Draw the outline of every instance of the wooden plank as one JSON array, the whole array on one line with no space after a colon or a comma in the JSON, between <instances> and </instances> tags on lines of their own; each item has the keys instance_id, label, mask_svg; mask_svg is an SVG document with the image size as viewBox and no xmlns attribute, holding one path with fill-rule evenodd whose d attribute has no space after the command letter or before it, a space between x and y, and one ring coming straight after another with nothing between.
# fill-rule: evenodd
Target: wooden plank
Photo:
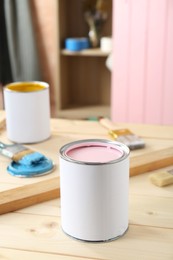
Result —
<instances>
[{"instance_id":1,"label":"wooden plank","mask_svg":"<svg viewBox=\"0 0 173 260\"><path fill-rule=\"evenodd\" d=\"M60 186L59 177L54 177L44 180L39 180L35 183L26 184L22 186L11 188L1 192L0 203L0 214L6 213L45 201L60 197ZM151 152L147 154L133 157L130 160L130 176L134 176L150 171L165 167L173 164L173 148L171 148L159 150L160 151Z\"/></svg>"},{"instance_id":2,"label":"wooden plank","mask_svg":"<svg viewBox=\"0 0 173 260\"><path fill-rule=\"evenodd\" d=\"M0 214L6 213L45 201L47 201L59 197L60 193L59 174L59 170L57 166L54 172L49 175L36 178L16 178L6 173L6 168L9 162L7 158L1 156L1 161L0 178L1 182L0 189ZM139 130L133 125L134 129L145 134L145 130L148 136L155 134L158 135L158 144L154 141L148 142L146 148L130 153L130 176L134 176L149 171L168 166L173 164L173 147L165 148L172 144L173 135L172 127L165 127L143 126L139 126ZM38 151L53 159L58 166L58 149L67 142L69 142L81 139L92 138L107 138L107 131L97 122L77 120L51 119L52 134L51 138L41 143L28 146L30 148ZM1 122L3 126L0 133L1 141L8 142L6 135L4 124L5 124L5 114L1 112L2 118ZM168 135L167 141L164 141L163 137ZM163 147L166 149L159 149ZM157 132L156 129L160 129Z\"/></svg>"},{"instance_id":3,"label":"wooden plank","mask_svg":"<svg viewBox=\"0 0 173 260\"><path fill-rule=\"evenodd\" d=\"M158 139L169 140L173 140L173 128L172 126L162 125L157 125L141 124L118 124L125 128L129 128L131 131L144 138Z\"/></svg>"},{"instance_id":4,"label":"wooden plank","mask_svg":"<svg viewBox=\"0 0 173 260\"><path fill-rule=\"evenodd\" d=\"M1 260L5 260L9 259L16 260L23 259L28 260L32 259L43 260L76 260L76 256L67 255L57 254L47 253L28 251L20 250L5 248L1 248L0 257ZM77 260L96 260L92 258L81 257L77 257Z\"/></svg>"},{"instance_id":5,"label":"wooden plank","mask_svg":"<svg viewBox=\"0 0 173 260\"><path fill-rule=\"evenodd\" d=\"M110 117L110 106L104 105L100 105L96 106L85 106L75 107L71 107L67 109L62 109L58 112L58 116L59 118L76 119L87 119L91 117L99 117L101 116L106 117ZM106 94L105 92L104 94Z\"/></svg>"},{"instance_id":6,"label":"wooden plank","mask_svg":"<svg viewBox=\"0 0 173 260\"><path fill-rule=\"evenodd\" d=\"M173 165L173 147L169 147L171 148L164 149L157 151L151 152L144 155L143 154L138 156L132 157L130 161L130 176L133 176L141 174L147 172L151 171L168 166Z\"/></svg>"},{"instance_id":7,"label":"wooden plank","mask_svg":"<svg viewBox=\"0 0 173 260\"><path fill-rule=\"evenodd\" d=\"M172 229L147 226L130 224L129 229L125 236L108 244L106 243L81 243L77 242L63 233L61 226L60 218L56 216L50 216L27 214L12 213L10 214L2 215L0 219L0 228L2 240L0 245L4 248L9 247L7 248L33 251L33 247L36 253L40 252L66 255L82 257L100 259L134 259L134 256L140 256L139 259L154 259L161 260L166 258L167 259L172 259L173 255L173 246L172 248L173 234Z\"/></svg>"},{"instance_id":8,"label":"wooden plank","mask_svg":"<svg viewBox=\"0 0 173 260\"><path fill-rule=\"evenodd\" d=\"M66 50L68 49L64 49L60 52L64 55L71 56L96 56L107 57L110 53L109 51L105 52L104 52L99 48L89 48L91 49L87 49L80 51L75 51L77 52Z\"/></svg>"},{"instance_id":9,"label":"wooden plank","mask_svg":"<svg viewBox=\"0 0 173 260\"><path fill-rule=\"evenodd\" d=\"M60 119L51 119L51 127L54 134L77 134L84 135L88 134L89 135L93 135L95 134L99 136L102 135L106 138L108 138L108 130L103 127L99 122L97 122L86 120L82 120ZM118 127L127 128L131 130L131 131L140 136L145 138L162 139L166 139L173 140L173 126L161 125L139 124L125 123L116 122L118 123L114 123L116 129L117 125Z\"/></svg>"},{"instance_id":10,"label":"wooden plank","mask_svg":"<svg viewBox=\"0 0 173 260\"><path fill-rule=\"evenodd\" d=\"M149 225L153 227L173 228L173 217L172 219L173 211L173 207L169 207L173 202L173 195L172 197L173 186L169 187L170 192L168 192L168 189L162 189L157 190L157 187L151 184L148 179L148 176L144 175L142 184L145 183L143 191L140 186L140 184L137 180L133 182L137 185L135 187L130 181L136 177L130 179L129 200L129 223L137 225ZM60 199L55 199L48 202L42 203L36 206L28 207L24 209L19 210L18 212L24 214L29 214L49 216L60 217L61 215L61 203ZM160 192L165 195L160 198L160 193L154 193L154 189ZM134 195L134 191L136 192ZM152 200L150 199L152 196Z\"/></svg>"},{"instance_id":11,"label":"wooden plank","mask_svg":"<svg viewBox=\"0 0 173 260\"><path fill-rule=\"evenodd\" d=\"M173 204L173 197L171 193L169 197L154 196L153 195L151 200L151 195L130 194L129 197L129 221L131 224L140 225L149 225L153 227L172 228L173 230L173 207L169 206ZM147 191L155 188L155 186L150 186L150 184L148 180ZM170 190L173 191L173 185ZM163 193L163 189L159 191Z\"/></svg>"},{"instance_id":12,"label":"wooden plank","mask_svg":"<svg viewBox=\"0 0 173 260\"><path fill-rule=\"evenodd\" d=\"M26 185L12 189L9 189L0 193L1 194L0 199L0 214L1 214L13 211L36 204L40 203L41 202L50 200L56 198L60 196L60 188L59 177L54 177L54 178Z\"/></svg>"},{"instance_id":13,"label":"wooden plank","mask_svg":"<svg viewBox=\"0 0 173 260\"><path fill-rule=\"evenodd\" d=\"M0 258L5 259L24 259L29 260L30 258L37 259L69 259L78 259L82 260L87 259L134 259L134 255L138 259L155 259L160 260L173 258L173 249L172 245L173 237L173 221L172 216L173 212L172 203L172 185L163 188L159 188L150 182L148 177L150 173L146 173L130 178L129 201L129 229L123 237L110 243L81 243L71 238L64 234L61 228L61 220L60 199L56 199L30 207L22 209L15 213L5 214L0 216L0 232L2 239L0 239ZM48 155L58 164L58 148L65 143L79 139L96 137L106 138L107 132L96 122L57 119L52 121L52 135L50 139L42 143L31 145L30 147ZM51 188L56 190L57 181L54 187L52 182L59 179L58 167L52 174L38 178L22 179L24 178L17 178L5 173L6 167L9 160L5 158L1 159L0 171L0 192L7 192L7 197L4 196L6 202L14 198L14 202L23 207L22 203L17 201L20 197L20 193L23 194L22 201L32 190L32 196L41 191L46 193ZM140 125L138 126L132 125L134 132L141 133L146 137L147 145L145 149L138 150L130 152L130 160L141 161L144 165L146 164L145 154L149 156L159 151L159 155L162 159L163 150L170 149L170 155L173 145L173 128ZM4 128L0 135L0 138L7 141ZM8 192L8 187L13 190L12 196L9 190ZM33 183L38 190L33 190ZM160 157L154 155L153 160ZM21 190L18 194L17 190L18 186ZM38 179L43 185L37 183ZM25 187L30 188L26 192ZM50 190L49 195L52 195ZM34 198L36 204L36 198Z\"/></svg>"}]
</instances>

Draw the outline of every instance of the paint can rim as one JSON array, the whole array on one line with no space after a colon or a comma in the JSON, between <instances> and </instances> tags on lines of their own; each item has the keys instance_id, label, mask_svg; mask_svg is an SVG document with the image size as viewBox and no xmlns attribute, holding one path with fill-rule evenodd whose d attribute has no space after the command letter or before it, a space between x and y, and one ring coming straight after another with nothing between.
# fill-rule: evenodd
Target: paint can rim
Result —
<instances>
[{"instance_id":1,"label":"paint can rim","mask_svg":"<svg viewBox=\"0 0 173 260\"><path fill-rule=\"evenodd\" d=\"M60 148L59 153L61 158L69 162L85 165L105 165L117 163L124 160L125 159L129 156L130 152L129 148L124 144L116 141L113 141L105 139L85 139L83 140L79 140L66 144ZM122 153L122 157L121 155L119 158L105 162L99 162L83 161L77 160L72 158L67 155L66 151L71 148L73 149L74 146L75 148L82 147L87 147L91 146L92 143L99 143L105 146L106 146L106 144L113 146Z\"/></svg>"},{"instance_id":2,"label":"paint can rim","mask_svg":"<svg viewBox=\"0 0 173 260\"><path fill-rule=\"evenodd\" d=\"M49 84L47 82L41 81L17 81L15 82L9 83L4 86L4 91L6 91L12 93L28 94L27 95L30 93L44 91L48 89L49 89ZM39 85L43 87L42 89L27 91L15 90L14 88L13 90L8 87L14 86L21 85L24 84Z\"/></svg>"}]
</instances>

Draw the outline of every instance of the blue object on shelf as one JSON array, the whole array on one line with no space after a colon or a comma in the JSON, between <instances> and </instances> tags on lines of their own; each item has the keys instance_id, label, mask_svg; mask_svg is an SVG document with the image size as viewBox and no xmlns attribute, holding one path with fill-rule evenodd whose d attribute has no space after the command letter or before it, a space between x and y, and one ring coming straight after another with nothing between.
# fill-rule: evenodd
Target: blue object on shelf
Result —
<instances>
[{"instance_id":1,"label":"blue object on shelf","mask_svg":"<svg viewBox=\"0 0 173 260\"><path fill-rule=\"evenodd\" d=\"M80 51L84 49L88 49L90 47L89 40L88 38L82 37L80 38L67 38L65 41L65 48L70 51Z\"/></svg>"}]
</instances>

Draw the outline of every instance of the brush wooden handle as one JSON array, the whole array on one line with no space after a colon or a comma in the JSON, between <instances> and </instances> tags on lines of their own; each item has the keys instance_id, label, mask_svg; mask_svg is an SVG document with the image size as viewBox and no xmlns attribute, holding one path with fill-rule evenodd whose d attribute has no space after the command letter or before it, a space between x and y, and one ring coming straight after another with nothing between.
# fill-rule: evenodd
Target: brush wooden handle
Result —
<instances>
[{"instance_id":1,"label":"brush wooden handle","mask_svg":"<svg viewBox=\"0 0 173 260\"><path fill-rule=\"evenodd\" d=\"M116 127L115 126L113 123L112 121L111 123L111 120L107 118L101 118L99 121L101 125L105 127L106 129L111 130L115 130Z\"/></svg>"}]
</instances>

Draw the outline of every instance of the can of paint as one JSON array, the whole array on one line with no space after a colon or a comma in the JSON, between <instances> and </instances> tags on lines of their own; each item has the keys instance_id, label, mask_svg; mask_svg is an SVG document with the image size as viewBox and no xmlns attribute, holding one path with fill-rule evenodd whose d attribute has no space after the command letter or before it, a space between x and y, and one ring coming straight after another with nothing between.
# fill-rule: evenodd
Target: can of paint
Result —
<instances>
[{"instance_id":1,"label":"can of paint","mask_svg":"<svg viewBox=\"0 0 173 260\"><path fill-rule=\"evenodd\" d=\"M60 170L61 204L61 223L63 231L74 238L86 241L99 242L116 239L124 234L128 228L128 197L129 175L129 148L125 145L118 142L100 139L90 139L86 140L81 140L66 144L60 150Z\"/></svg>"},{"instance_id":2,"label":"can of paint","mask_svg":"<svg viewBox=\"0 0 173 260\"><path fill-rule=\"evenodd\" d=\"M16 82L8 84L4 88L4 99L6 115L6 121L7 135L8 139L14 142L19 143L35 143L43 141L50 137L50 111L49 88L49 84L45 82L35 81L26 81L24 82Z\"/></svg>"}]
</instances>

